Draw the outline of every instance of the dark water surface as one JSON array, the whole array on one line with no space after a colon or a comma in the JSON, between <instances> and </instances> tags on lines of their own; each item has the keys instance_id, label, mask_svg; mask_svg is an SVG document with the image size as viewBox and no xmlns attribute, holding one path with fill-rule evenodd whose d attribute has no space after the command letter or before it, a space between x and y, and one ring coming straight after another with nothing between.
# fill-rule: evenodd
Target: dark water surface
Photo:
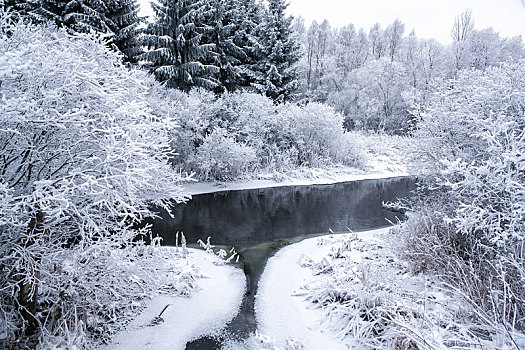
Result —
<instances>
[{"instance_id":1,"label":"dark water surface","mask_svg":"<svg viewBox=\"0 0 525 350\"><path fill-rule=\"evenodd\" d=\"M335 232L361 231L385 227L403 217L400 213L395 213L384 209L381 203L409 196L411 191L415 189L416 180L411 178L394 178L381 180L367 180L328 185L298 186L236 191L228 191L197 195L185 205L176 205L173 210L175 218L171 218L165 211L160 213L162 219L153 220L153 233L162 236L164 245L174 245L177 230L184 232L188 243L194 243L199 239L205 240L210 235L212 244L229 249L232 245L241 256L240 267L244 269L247 279L247 291L239 313L222 335L214 339L203 338L187 344L186 349L217 349L224 338L244 339L255 331L254 300L258 280L267 261L280 247L313 236L328 233L330 229Z\"/></svg>"}]
</instances>

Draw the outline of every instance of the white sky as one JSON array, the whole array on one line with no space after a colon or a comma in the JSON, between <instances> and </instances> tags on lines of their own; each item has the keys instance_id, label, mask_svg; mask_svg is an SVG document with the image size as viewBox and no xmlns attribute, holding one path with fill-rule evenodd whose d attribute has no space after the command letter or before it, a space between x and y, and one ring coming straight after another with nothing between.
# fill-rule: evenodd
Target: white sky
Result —
<instances>
[{"instance_id":1,"label":"white sky","mask_svg":"<svg viewBox=\"0 0 525 350\"><path fill-rule=\"evenodd\" d=\"M294 16L302 16L305 20L308 27L313 19L321 22L326 18L334 28L352 23L358 28L364 28L367 32L378 21L384 28L398 17L405 25L407 35L413 28L419 38L435 38L444 43L450 43L450 33L455 17L468 8L472 9L476 29L491 27L505 37L520 35L525 39L525 7L521 0L289 0L288 13ZM149 4L150 0L137 0L141 6L141 15L152 15Z\"/></svg>"},{"instance_id":2,"label":"white sky","mask_svg":"<svg viewBox=\"0 0 525 350\"><path fill-rule=\"evenodd\" d=\"M419 38L435 38L444 43L451 42L450 33L455 17L468 8L472 9L476 29L491 27L503 37L521 35L525 40L525 7L521 0L320 0L290 0L288 12L295 16L301 16L305 19L307 27L314 19L320 22L326 18L333 27L339 27L352 23L358 28L362 28L368 31L378 21L384 28L398 17L405 25L406 35L414 28Z\"/></svg>"}]
</instances>

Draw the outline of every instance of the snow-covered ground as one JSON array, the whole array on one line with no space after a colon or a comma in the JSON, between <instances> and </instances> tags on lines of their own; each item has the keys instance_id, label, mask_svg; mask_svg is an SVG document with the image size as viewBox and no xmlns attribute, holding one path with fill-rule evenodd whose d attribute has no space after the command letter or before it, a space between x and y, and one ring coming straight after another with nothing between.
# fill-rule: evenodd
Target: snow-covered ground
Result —
<instances>
[{"instance_id":1,"label":"snow-covered ground","mask_svg":"<svg viewBox=\"0 0 525 350\"><path fill-rule=\"evenodd\" d=\"M114 336L112 343L104 347L105 349L140 350L150 349L161 350L171 350L184 349L187 342L201 337L219 332L238 312L244 294L246 282L244 274L242 270L226 264L217 256L200 250L188 249L189 253L186 258L182 258L179 254L175 255L170 263L159 269L177 269L183 271L180 275L179 284L188 285L187 296L173 295L167 292L147 301L145 310L128 325L125 329ZM161 321L158 317L166 306L168 306L162 314ZM174 250L176 248L162 248Z\"/></svg>"},{"instance_id":2,"label":"snow-covered ground","mask_svg":"<svg viewBox=\"0 0 525 350\"><path fill-rule=\"evenodd\" d=\"M414 275L410 273L406 262L398 260L387 246L392 234L388 228L352 234L327 236L309 239L283 248L270 259L260 280L256 300L256 314L259 332L272 339L272 347L259 347L263 349L275 348L284 349L329 349L398 348L441 349L453 347L460 348L478 348L481 344L488 349L507 349L497 334L490 334L484 326L471 322L472 310L462 297L446 288L432 276L421 274Z\"/></svg>"},{"instance_id":3,"label":"snow-covered ground","mask_svg":"<svg viewBox=\"0 0 525 350\"><path fill-rule=\"evenodd\" d=\"M201 182L187 183L183 185L187 194L194 195L223 191L252 189L289 186L319 185L362 180L390 178L404 176L408 175L406 168L398 168L393 171L386 169L379 171L372 170L366 171L348 167L340 166L336 167L319 169L305 169L297 170L286 175L278 174L260 174L257 179L241 181L216 183L218 182Z\"/></svg>"}]
</instances>

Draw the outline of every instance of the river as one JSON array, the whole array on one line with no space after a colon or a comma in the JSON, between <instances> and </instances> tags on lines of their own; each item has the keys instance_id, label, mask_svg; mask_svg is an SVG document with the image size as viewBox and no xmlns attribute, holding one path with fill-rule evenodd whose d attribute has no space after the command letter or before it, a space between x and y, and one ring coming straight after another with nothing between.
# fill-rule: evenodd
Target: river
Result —
<instances>
[{"instance_id":1,"label":"river","mask_svg":"<svg viewBox=\"0 0 525 350\"><path fill-rule=\"evenodd\" d=\"M239 267L243 269L247 278L247 291L239 313L222 334L215 338L202 338L187 344L186 349L217 349L225 338L243 339L255 331L254 296L257 290L257 283L267 261L280 247L312 236L326 234L331 231L337 233L368 230L381 228L403 219L402 214L383 209L382 203L409 196L411 191L415 189L416 180L411 178L394 178L390 179L367 180L327 185L298 186L219 192L197 195L187 204L175 205L173 209L174 219L165 212L160 211L160 219L151 221L153 234L162 236L164 245L174 245L177 231L184 232L188 243L196 243L199 238L204 241L210 236L211 242L219 248L228 249L233 246L240 255Z\"/></svg>"}]
</instances>

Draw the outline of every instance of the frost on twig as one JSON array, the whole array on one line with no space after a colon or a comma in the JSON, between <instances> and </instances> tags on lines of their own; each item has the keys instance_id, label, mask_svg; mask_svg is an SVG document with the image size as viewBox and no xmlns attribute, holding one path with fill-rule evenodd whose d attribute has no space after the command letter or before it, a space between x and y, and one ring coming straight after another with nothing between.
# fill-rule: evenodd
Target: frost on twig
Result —
<instances>
[{"instance_id":1,"label":"frost on twig","mask_svg":"<svg viewBox=\"0 0 525 350\"><path fill-rule=\"evenodd\" d=\"M215 265L222 265L226 264L231 263L235 260L236 264L239 260L239 255L233 246L229 251L230 255L228 258L228 253L224 249L220 249L217 253L214 253L213 249L215 246L211 244L211 237L208 237L205 244L200 238L197 242L207 253L212 254L216 254L220 260L214 262Z\"/></svg>"},{"instance_id":2,"label":"frost on twig","mask_svg":"<svg viewBox=\"0 0 525 350\"><path fill-rule=\"evenodd\" d=\"M164 319L162 318L162 314L165 312L168 307L172 305L173 304L167 304L157 316L153 319L149 325L150 326L154 326L164 322Z\"/></svg>"}]
</instances>

